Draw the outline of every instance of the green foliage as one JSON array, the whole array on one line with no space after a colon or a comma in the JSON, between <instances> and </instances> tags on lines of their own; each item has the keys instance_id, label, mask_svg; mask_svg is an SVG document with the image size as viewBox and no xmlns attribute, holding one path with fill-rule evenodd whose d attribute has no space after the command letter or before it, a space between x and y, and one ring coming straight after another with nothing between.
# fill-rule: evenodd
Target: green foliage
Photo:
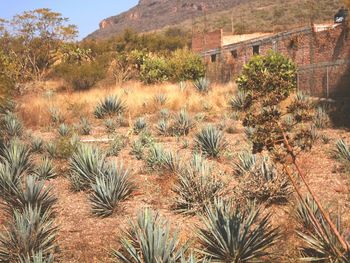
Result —
<instances>
[{"instance_id":1,"label":"green foliage","mask_svg":"<svg viewBox=\"0 0 350 263\"><path fill-rule=\"evenodd\" d=\"M166 136L168 135L169 131L169 122L165 119L161 119L156 126L157 131L159 135Z\"/></svg>"},{"instance_id":2,"label":"green foliage","mask_svg":"<svg viewBox=\"0 0 350 263\"><path fill-rule=\"evenodd\" d=\"M131 154L135 156L137 160L142 160L144 156L144 152L145 146L140 140L137 140L133 142L131 146Z\"/></svg>"},{"instance_id":3,"label":"green foliage","mask_svg":"<svg viewBox=\"0 0 350 263\"><path fill-rule=\"evenodd\" d=\"M218 158L222 152L222 151L226 149L227 143L225 139L224 134L216 128L212 126L208 126L204 128L196 135L195 141L198 147L202 152L204 154L211 157Z\"/></svg>"},{"instance_id":4,"label":"green foliage","mask_svg":"<svg viewBox=\"0 0 350 263\"><path fill-rule=\"evenodd\" d=\"M56 124L57 124L63 121L63 117L60 111L58 111L60 110L54 107L50 107L52 108L49 108L50 118L51 116L51 121Z\"/></svg>"},{"instance_id":5,"label":"green foliage","mask_svg":"<svg viewBox=\"0 0 350 263\"><path fill-rule=\"evenodd\" d=\"M29 206L22 211L15 211L13 215L13 219L8 223L6 232L0 234L0 262L53 262L51 261L38 261L38 255L41 254L46 258L51 258L57 247L56 242L56 238L58 231L51 216L51 211L43 211L41 207Z\"/></svg>"},{"instance_id":6,"label":"green foliage","mask_svg":"<svg viewBox=\"0 0 350 263\"><path fill-rule=\"evenodd\" d=\"M169 63L171 70L171 75L172 80L177 81L193 80L197 80L205 76L205 66L202 58L198 55L186 49L179 49L172 53Z\"/></svg>"},{"instance_id":7,"label":"green foliage","mask_svg":"<svg viewBox=\"0 0 350 263\"><path fill-rule=\"evenodd\" d=\"M316 127L320 129L326 128L330 121L330 119L327 113L325 108L323 107L319 107L316 109L316 113L313 118L313 123L315 126Z\"/></svg>"},{"instance_id":8,"label":"green foliage","mask_svg":"<svg viewBox=\"0 0 350 263\"><path fill-rule=\"evenodd\" d=\"M166 95L163 93L159 93L155 95L154 94L153 100L155 104L160 106L164 106L168 99Z\"/></svg>"},{"instance_id":9,"label":"green foliage","mask_svg":"<svg viewBox=\"0 0 350 263\"><path fill-rule=\"evenodd\" d=\"M248 151L243 151L239 153L238 153L236 158L233 164L234 168L234 175L238 176L242 176L251 171L254 167L256 163L256 157L255 155Z\"/></svg>"},{"instance_id":10,"label":"green foliage","mask_svg":"<svg viewBox=\"0 0 350 263\"><path fill-rule=\"evenodd\" d=\"M28 255L25 259L21 259L20 262L21 263L54 263L54 258L52 254L46 256L40 251L36 253L35 253L31 256Z\"/></svg>"},{"instance_id":11,"label":"green foliage","mask_svg":"<svg viewBox=\"0 0 350 263\"><path fill-rule=\"evenodd\" d=\"M91 62L90 61L79 64L62 63L55 67L54 70L53 76L61 78L71 85L74 90L87 90L94 86L96 83L104 78L106 74L107 68L106 62L96 60Z\"/></svg>"},{"instance_id":12,"label":"green foliage","mask_svg":"<svg viewBox=\"0 0 350 263\"><path fill-rule=\"evenodd\" d=\"M251 97L248 92L247 92L243 90L239 90L236 96L230 99L229 103L233 111L240 112L244 111L249 108L251 101Z\"/></svg>"},{"instance_id":13,"label":"green foliage","mask_svg":"<svg viewBox=\"0 0 350 263\"><path fill-rule=\"evenodd\" d=\"M163 168L167 171L174 174L178 174L181 173L182 169L182 163L179 155L178 154L171 151L166 151L163 156Z\"/></svg>"},{"instance_id":14,"label":"green foliage","mask_svg":"<svg viewBox=\"0 0 350 263\"><path fill-rule=\"evenodd\" d=\"M194 85L198 92L199 91L201 93L208 93L210 88L210 84L211 86L209 79L205 78L206 77L202 77L194 81L193 85Z\"/></svg>"},{"instance_id":15,"label":"green foliage","mask_svg":"<svg viewBox=\"0 0 350 263\"><path fill-rule=\"evenodd\" d=\"M72 156L69 161L70 169L70 175L69 179L71 180L72 186L76 190L81 190L85 189L96 182L96 178L100 173L102 171L105 164L105 155L96 147L89 145L84 144L79 146L75 153Z\"/></svg>"},{"instance_id":16,"label":"green foliage","mask_svg":"<svg viewBox=\"0 0 350 263\"><path fill-rule=\"evenodd\" d=\"M77 143L76 138L74 135L72 136L59 137L55 143L47 145L47 150L51 152L48 153L53 157L57 157L62 159L66 159L70 158L75 151L78 145L78 141Z\"/></svg>"},{"instance_id":17,"label":"green foliage","mask_svg":"<svg viewBox=\"0 0 350 263\"><path fill-rule=\"evenodd\" d=\"M122 248L118 251L112 251L115 258L115 262L122 262L126 263L139 262L152 263L156 262L171 263L180 261L181 256L186 252L188 246L180 246L177 233L171 235L170 231L170 227L166 220L160 217L159 214L147 209L138 215L136 223L130 223L130 229L125 233L125 237L121 239Z\"/></svg>"},{"instance_id":18,"label":"green foliage","mask_svg":"<svg viewBox=\"0 0 350 263\"><path fill-rule=\"evenodd\" d=\"M325 260L329 262L342 262L346 263L350 262L350 256L349 251L345 251L327 222L320 212L318 207L314 200L308 197L303 201L299 201L297 212L297 218L300 225L297 233L300 239L303 241L301 249L301 260L308 262L321 262ZM342 234L339 220L336 225L339 232Z\"/></svg>"},{"instance_id":19,"label":"green foliage","mask_svg":"<svg viewBox=\"0 0 350 263\"><path fill-rule=\"evenodd\" d=\"M48 142L45 146L45 149L48 154L50 157L51 158L55 158L57 155L58 151L57 146L56 144L52 142Z\"/></svg>"},{"instance_id":20,"label":"green foliage","mask_svg":"<svg viewBox=\"0 0 350 263\"><path fill-rule=\"evenodd\" d=\"M114 133L117 127L117 126L116 122L112 119L106 119L104 123L107 133Z\"/></svg>"},{"instance_id":21,"label":"green foliage","mask_svg":"<svg viewBox=\"0 0 350 263\"><path fill-rule=\"evenodd\" d=\"M123 165L118 165L112 164L104 168L96 178L95 182L91 184L92 192L90 198L93 213L99 216L103 217L107 217L111 215L117 207L120 201L125 200L131 194L133 186L130 181L130 177L128 169L125 169Z\"/></svg>"},{"instance_id":22,"label":"green foliage","mask_svg":"<svg viewBox=\"0 0 350 263\"><path fill-rule=\"evenodd\" d=\"M141 66L140 71L140 80L146 84L152 84L156 83L163 82L169 79L170 71L169 66L165 58L161 57L146 57Z\"/></svg>"},{"instance_id":23,"label":"green foliage","mask_svg":"<svg viewBox=\"0 0 350 263\"><path fill-rule=\"evenodd\" d=\"M189 214L202 213L207 205L211 205L214 201L216 197L218 197L224 186L223 182L218 179L213 173L213 168L199 155L194 155L190 164L179 172L178 182L173 190L176 194L174 206L175 211L182 213Z\"/></svg>"},{"instance_id":24,"label":"green foliage","mask_svg":"<svg viewBox=\"0 0 350 263\"><path fill-rule=\"evenodd\" d=\"M125 136L121 135L118 135L114 137L112 142L107 150L107 156L118 156L119 152L127 145L127 139Z\"/></svg>"},{"instance_id":25,"label":"green foliage","mask_svg":"<svg viewBox=\"0 0 350 263\"><path fill-rule=\"evenodd\" d=\"M125 104L126 103L119 98L120 97L110 95L106 97L102 100L99 103L96 107L94 113L96 118L101 119L105 117L106 115L110 116L114 115L118 115L124 112L126 108Z\"/></svg>"},{"instance_id":26,"label":"green foliage","mask_svg":"<svg viewBox=\"0 0 350 263\"><path fill-rule=\"evenodd\" d=\"M52 162L49 158L45 157L44 157L36 168L34 172L34 176L35 175L41 180L46 180L55 178L57 174L56 173L55 169Z\"/></svg>"},{"instance_id":27,"label":"green foliage","mask_svg":"<svg viewBox=\"0 0 350 263\"><path fill-rule=\"evenodd\" d=\"M154 144L156 145L152 145L147 156L146 161L148 167L153 170L160 170L164 164L164 159L165 151L162 145L160 144Z\"/></svg>"},{"instance_id":28,"label":"green foliage","mask_svg":"<svg viewBox=\"0 0 350 263\"><path fill-rule=\"evenodd\" d=\"M207 208L206 215L203 219L204 227L199 229L198 235L202 248L200 252L215 262L241 262L262 261L264 257L270 255L269 250L278 240L280 236L278 229L272 227L270 221L271 214L261 215L261 209L251 205L247 209L242 209L238 207L232 209L232 204L218 199L213 208Z\"/></svg>"}]
</instances>

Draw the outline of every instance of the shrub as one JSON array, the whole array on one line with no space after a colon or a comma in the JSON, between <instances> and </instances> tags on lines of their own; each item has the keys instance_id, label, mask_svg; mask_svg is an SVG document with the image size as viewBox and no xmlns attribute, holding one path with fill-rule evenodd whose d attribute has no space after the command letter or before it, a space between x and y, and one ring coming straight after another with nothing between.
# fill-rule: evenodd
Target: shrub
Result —
<instances>
[{"instance_id":1,"label":"shrub","mask_svg":"<svg viewBox=\"0 0 350 263\"><path fill-rule=\"evenodd\" d=\"M20 212L15 210L12 221L8 224L6 232L0 235L0 262L27 262L28 258L38 257L38 254L42 254L46 258L51 258L57 247L55 243L56 241L57 229L50 214L50 211L44 211L39 207L29 206Z\"/></svg>"},{"instance_id":2,"label":"shrub","mask_svg":"<svg viewBox=\"0 0 350 263\"><path fill-rule=\"evenodd\" d=\"M171 75L172 80L176 81L195 80L204 77L205 73L205 66L202 58L198 55L188 50L184 49L180 49L173 52L169 62L171 70Z\"/></svg>"},{"instance_id":3,"label":"shrub","mask_svg":"<svg viewBox=\"0 0 350 263\"><path fill-rule=\"evenodd\" d=\"M41 180L46 180L55 178L57 174L56 173L55 169L51 160L46 157L44 157L36 168L34 172L35 175Z\"/></svg>"},{"instance_id":4,"label":"shrub","mask_svg":"<svg viewBox=\"0 0 350 263\"><path fill-rule=\"evenodd\" d=\"M97 61L92 62L85 62L81 64L75 64L63 63L55 68L55 73L58 77L62 78L70 84L74 90L86 90L94 86L97 82L105 77L106 67L101 63Z\"/></svg>"},{"instance_id":5,"label":"shrub","mask_svg":"<svg viewBox=\"0 0 350 263\"><path fill-rule=\"evenodd\" d=\"M107 115L111 116L116 114L117 115L121 114L125 111L126 107L124 101L122 101L119 97L115 96L108 96L99 102L100 103L96 106L94 114L96 118L101 119L105 117Z\"/></svg>"},{"instance_id":6,"label":"shrub","mask_svg":"<svg viewBox=\"0 0 350 263\"><path fill-rule=\"evenodd\" d=\"M169 67L167 62L165 58L159 57L146 57L144 60L140 70L140 80L146 84L152 84L156 83L163 82L169 79Z\"/></svg>"},{"instance_id":7,"label":"shrub","mask_svg":"<svg viewBox=\"0 0 350 263\"><path fill-rule=\"evenodd\" d=\"M113 254L116 259L115 262L143 262L147 263L160 262L167 263L178 262L187 249L187 246L180 246L177 234L171 235L170 231L170 227L168 223L156 213L146 208L143 212L138 215L136 223L130 223L130 229L125 233L125 237L121 239L121 244L122 248L118 251L113 251Z\"/></svg>"},{"instance_id":8,"label":"shrub","mask_svg":"<svg viewBox=\"0 0 350 263\"><path fill-rule=\"evenodd\" d=\"M208 126L204 128L196 135L195 141L198 147L205 155L216 158L219 157L223 150L226 148L227 144L224 137L223 133L214 127L212 126Z\"/></svg>"},{"instance_id":9,"label":"shrub","mask_svg":"<svg viewBox=\"0 0 350 263\"><path fill-rule=\"evenodd\" d=\"M127 198L131 193L133 187L130 178L129 171L122 166L124 165L109 165L102 171L100 171L100 175L96 177L95 183L91 184L92 192L90 198L92 205L92 209L93 213L99 216L104 217L110 216L113 212L119 203L121 201Z\"/></svg>"},{"instance_id":10,"label":"shrub","mask_svg":"<svg viewBox=\"0 0 350 263\"><path fill-rule=\"evenodd\" d=\"M96 182L96 178L103 169L105 161L105 155L97 148L90 145L80 145L76 151L72 156L69 161L70 171L70 175L69 179L71 180L72 186L75 190L80 190L85 189Z\"/></svg>"},{"instance_id":11,"label":"shrub","mask_svg":"<svg viewBox=\"0 0 350 263\"><path fill-rule=\"evenodd\" d=\"M182 213L189 214L202 213L207 205L209 205L213 203L216 197L218 197L224 186L223 182L222 182L213 175L213 169L200 155L194 155L190 165L180 171L177 183L173 190L176 194L174 206L175 211Z\"/></svg>"},{"instance_id":12,"label":"shrub","mask_svg":"<svg viewBox=\"0 0 350 263\"><path fill-rule=\"evenodd\" d=\"M206 77L202 77L194 81L193 85L194 85L198 92L199 91L201 93L208 93L210 88L210 83L209 79L205 78Z\"/></svg>"},{"instance_id":13,"label":"shrub","mask_svg":"<svg viewBox=\"0 0 350 263\"><path fill-rule=\"evenodd\" d=\"M278 229L272 227L270 223L270 213L260 217L261 210L251 205L246 209L241 209L237 206L234 210L230 203L220 200L211 208L207 208L206 215L203 219L204 227L199 229L198 235L202 248L200 251L203 255L208 256L212 261L219 262L243 262L258 261L269 255L268 249L274 245L278 240L280 236Z\"/></svg>"}]
</instances>

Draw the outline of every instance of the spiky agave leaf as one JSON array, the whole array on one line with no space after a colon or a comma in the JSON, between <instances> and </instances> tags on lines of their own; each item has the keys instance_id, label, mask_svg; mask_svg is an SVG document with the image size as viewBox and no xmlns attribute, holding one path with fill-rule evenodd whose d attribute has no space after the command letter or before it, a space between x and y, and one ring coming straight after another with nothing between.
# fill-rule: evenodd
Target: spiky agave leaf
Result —
<instances>
[{"instance_id":1,"label":"spiky agave leaf","mask_svg":"<svg viewBox=\"0 0 350 263\"><path fill-rule=\"evenodd\" d=\"M31 142L31 149L32 151L37 153L41 153L43 149L44 143L43 139L39 137L34 137Z\"/></svg>"},{"instance_id":2,"label":"spiky agave leaf","mask_svg":"<svg viewBox=\"0 0 350 263\"><path fill-rule=\"evenodd\" d=\"M170 130L171 128L171 133L174 135L181 136L188 135L190 131L194 126L194 123L192 119L188 113L185 109L181 109L181 111L176 115L175 116L172 124Z\"/></svg>"},{"instance_id":3,"label":"spiky agave leaf","mask_svg":"<svg viewBox=\"0 0 350 263\"><path fill-rule=\"evenodd\" d=\"M69 126L63 123L61 124L60 124L58 128L58 132L60 136L65 137L69 135L70 131L70 130Z\"/></svg>"},{"instance_id":4,"label":"spiky agave leaf","mask_svg":"<svg viewBox=\"0 0 350 263\"><path fill-rule=\"evenodd\" d=\"M196 256L193 252L192 250L191 253L187 258L184 254L183 256L182 254L181 259L180 263L210 263L211 261L207 258L203 257L205 258L200 258L196 257Z\"/></svg>"},{"instance_id":5,"label":"spiky agave leaf","mask_svg":"<svg viewBox=\"0 0 350 263\"><path fill-rule=\"evenodd\" d=\"M235 97L231 98L230 102L229 103L233 111L240 112L245 110L249 107L251 102L251 98L250 94L244 91L240 90Z\"/></svg>"},{"instance_id":6,"label":"spiky agave leaf","mask_svg":"<svg viewBox=\"0 0 350 263\"><path fill-rule=\"evenodd\" d=\"M256 163L256 156L249 151L243 151L239 153L238 152L237 158L234 162L233 164L234 168L234 174L237 176L242 176L253 169Z\"/></svg>"},{"instance_id":7,"label":"spiky agave leaf","mask_svg":"<svg viewBox=\"0 0 350 263\"><path fill-rule=\"evenodd\" d=\"M80 130L82 135L89 135L91 132L92 128L90 123L88 119L83 117L83 118L80 119Z\"/></svg>"},{"instance_id":8,"label":"spiky agave leaf","mask_svg":"<svg viewBox=\"0 0 350 263\"><path fill-rule=\"evenodd\" d=\"M165 119L161 119L156 126L156 128L158 132L158 134L164 136L168 135L169 129L169 125L167 120Z\"/></svg>"},{"instance_id":9,"label":"spiky agave leaf","mask_svg":"<svg viewBox=\"0 0 350 263\"><path fill-rule=\"evenodd\" d=\"M350 147L346 144L344 140L338 140L336 143L336 148L334 152L335 157L338 159L348 167L350 167Z\"/></svg>"},{"instance_id":10,"label":"spiky agave leaf","mask_svg":"<svg viewBox=\"0 0 350 263\"><path fill-rule=\"evenodd\" d=\"M0 198L2 198L5 200L7 200L15 194L20 187L21 185L21 177L20 175L12 171L10 166L8 162L3 162L5 163L0 163Z\"/></svg>"},{"instance_id":11,"label":"spiky agave leaf","mask_svg":"<svg viewBox=\"0 0 350 263\"><path fill-rule=\"evenodd\" d=\"M315 201L308 197L304 202L299 201L297 213L297 218L302 228L296 232L303 242L301 249L301 257L303 261L312 262L323 262L350 263L350 251L345 251L327 222L321 213ZM337 221L336 226L341 235L342 233L340 225L340 221Z\"/></svg>"},{"instance_id":12,"label":"spiky agave leaf","mask_svg":"<svg viewBox=\"0 0 350 263\"><path fill-rule=\"evenodd\" d=\"M34 172L35 175L41 180L46 180L55 178L57 174L56 173L55 169L52 162L48 157L44 157L36 168Z\"/></svg>"},{"instance_id":13,"label":"spiky agave leaf","mask_svg":"<svg viewBox=\"0 0 350 263\"><path fill-rule=\"evenodd\" d=\"M176 195L174 206L175 211L186 214L202 213L205 209L206 206L211 204L214 202L215 198L219 196L224 187L224 183L216 177L212 172L212 167L204 160L199 155L195 155L190 165L181 171L178 178L178 181L173 190Z\"/></svg>"},{"instance_id":14,"label":"spiky agave leaf","mask_svg":"<svg viewBox=\"0 0 350 263\"><path fill-rule=\"evenodd\" d=\"M138 118L137 118L134 124L134 125L133 129L135 134L138 134L145 129L146 129L147 125L146 119L142 117Z\"/></svg>"},{"instance_id":15,"label":"spiky agave leaf","mask_svg":"<svg viewBox=\"0 0 350 263\"><path fill-rule=\"evenodd\" d=\"M153 170L157 170L162 168L164 164L164 159L165 151L162 145L160 144L154 144L149 150L149 152L146 161L148 167Z\"/></svg>"},{"instance_id":16,"label":"spiky agave leaf","mask_svg":"<svg viewBox=\"0 0 350 263\"><path fill-rule=\"evenodd\" d=\"M54 263L54 256L51 254L44 256L46 255L43 255L42 251L38 251L40 252L37 252L32 255L28 255L26 258L22 259L22 258L20 259L20 263Z\"/></svg>"},{"instance_id":17,"label":"spiky agave leaf","mask_svg":"<svg viewBox=\"0 0 350 263\"><path fill-rule=\"evenodd\" d=\"M4 162L8 162L12 171L20 176L29 171L32 169L32 162L30 153L30 149L28 147L17 140L12 140L3 148L0 154L0 158Z\"/></svg>"},{"instance_id":18,"label":"spiky agave leaf","mask_svg":"<svg viewBox=\"0 0 350 263\"><path fill-rule=\"evenodd\" d=\"M270 220L270 213L261 217L261 210L252 205L245 209L241 209L237 207L233 209L230 203L218 200L214 206L207 208L205 217L203 217L204 227L199 229L199 238L202 249L199 251L204 255L209 257L214 262L246 262L259 261L264 257L269 255L269 250L278 240L280 236L279 229L271 227Z\"/></svg>"},{"instance_id":19,"label":"spiky agave leaf","mask_svg":"<svg viewBox=\"0 0 350 263\"><path fill-rule=\"evenodd\" d=\"M163 156L163 166L165 169L166 170L174 174L177 174L181 172L182 168L182 163L180 158L178 154L171 151L166 151Z\"/></svg>"},{"instance_id":20,"label":"spiky agave leaf","mask_svg":"<svg viewBox=\"0 0 350 263\"><path fill-rule=\"evenodd\" d=\"M159 214L149 209L146 209L138 215L136 223L130 222L130 228L125 234L125 236L121 241L122 246L121 250L112 252L117 262L132 263L136 262L151 263L159 262L168 263L178 262L187 249L187 245L181 246L176 232L172 235L170 232L170 226L165 219L161 218Z\"/></svg>"},{"instance_id":21,"label":"spiky agave leaf","mask_svg":"<svg viewBox=\"0 0 350 263\"><path fill-rule=\"evenodd\" d=\"M197 90L198 91L202 93L207 93L209 91L210 87L210 83L209 79L208 79L204 77L202 77L195 81L194 82L193 84Z\"/></svg>"},{"instance_id":22,"label":"spiky agave leaf","mask_svg":"<svg viewBox=\"0 0 350 263\"><path fill-rule=\"evenodd\" d=\"M5 232L0 234L0 262L17 262L24 261L27 257L32 258L36 256L41 252L44 257L48 257L55 252L56 247L56 241L57 229L51 216L51 212L48 210L44 212L40 207L34 207L28 206L22 211L14 211L13 218L9 223Z\"/></svg>"},{"instance_id":23,"label":"spiky agave leaf","mask_svg":"<svg viewBox=\"0 0 350 263\"><path fill-rule=\"evenodd\" d=\"M110 216L118 205L120 201L124 200L130 196L133 188L133 184L130 180L130 174L128 169L124 168L123 164L117 165L113 163L105 168L104 171L100 171L100 175L96 178L96 182L91 185L92 191L90 198L93 213L99 216L104 217Z\"/></svg>"},{"instance_id":24,"label":"spiky agave leaf","mask_svg":"<svg viewBox=\"0 0 350 263\"><path fill-rule=\"evenodd\" d=\"M115 114L117 115L123 113L126 108L124 101L122 101L119 97L110 95L101 100L95 109L95 117L101 119L108 115L110 116Z\"/></svg>"},{"instance_id":25,"label":"spiky agave leaf","mask_svg":"<svg viewBox=\"0 0 350 263\"><path fill-rule=\"evenodd\" d=\"M48 211L53 212L52 208L57 203L57 199L52 192L52 188L49 187L45 187L43 182L39 181L33 176L28 176L25 181L24 185L13 189L15 190L12 195L7 197L5 200L7 202L8 206L6 210L10 213L14 211L23 211L29 207L40 207L42 212L45 213Z\"/></svg>"},{"instance_id":26,"label":"spiky agave leaf","mask_svg":"<svg viewBox=\"0 0 350 263\"><path fill-rule=\"evenodd\" d=\"M222 132L216 128L212 126L208 126L204 128L196 135L195 141L200 150L206 155L212 157L216 158L219 157L222 152L226 147L227 143Z\"/></svg>"},{"instance_id":27,"label":"spiky agave leaf","mask_svg":"<svg viewBox=\"0 0 350 263\"><path fill-rule=\"evenodd\" d=\"M70 179L72 183L73 188L77 190L81 190L88 187L96 181L96 177L98 176L100 171L103 170L104 165L106 156L96 147L89 145L84 145L80 145L70 159Z\"/></svg>"},{"instance_id":28,"label":"spiky agave leaf","mask_svg":"<svg viewBox=\"0 0 350 263\"><path fill-rule=\"evenodd\" d=\"M11 137L18 137L22 136L23 132L23 126L19 119L12 113L8 113L4 116L3 121L3 129L4 135Z\"/></svg>"}]
</instances>

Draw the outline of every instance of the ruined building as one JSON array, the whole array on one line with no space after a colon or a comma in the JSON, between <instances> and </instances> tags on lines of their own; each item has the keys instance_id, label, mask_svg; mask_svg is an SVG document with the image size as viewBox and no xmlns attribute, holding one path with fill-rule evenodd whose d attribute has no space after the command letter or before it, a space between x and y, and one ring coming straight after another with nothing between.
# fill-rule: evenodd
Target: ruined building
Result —
<instances>
[{"instance_id":1,"label":"ruined building","mask_svg":"<svg viewBox=\"0 0 350 263\"><path fill-rule=\"evenodd\" d=\"M197 34L193 36L192 45L192 49L203 56L210 67L215 67L215 65L224 65L215 74L226 74L223 79L227 80L232 79L239 74L243 66L253 55L258 54L264 55L271 50L278 52L292 59L298 66L298 89L308 92L313 95L323 97L329 97L350 96L350 51L349 30L347 24L342 24L321 24L279 33L261 33L241 35L227 35L221 30L204 34Z\"/></svg>"}]
</instances>

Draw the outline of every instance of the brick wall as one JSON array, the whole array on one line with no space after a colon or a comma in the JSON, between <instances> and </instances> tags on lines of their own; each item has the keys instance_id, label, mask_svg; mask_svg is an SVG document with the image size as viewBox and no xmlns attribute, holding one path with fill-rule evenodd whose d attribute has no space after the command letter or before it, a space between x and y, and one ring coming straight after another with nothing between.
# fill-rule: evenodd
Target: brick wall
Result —
<instances>
[{"instance_id":1,"label":"brick wall","mask_svg":"<svg viewBox=\"0 0 350 263\"><path fill-rule=\"evenodd\" d=\"M301 70L299 74L299 88L317 96L332 96L336 94L350 93L350 79L350 68L347 62L350 58L350 48L349 29L345 26L339 26L325 31L315 32L311 27L277 34L273 36L257 39L227 46L213 50L218 45L213 38L218 36L218 32L209 36L210 40L210 48L200 48L199 39L195 41L196 46L193 50L208 51L203 53L207 62L210 62L210 56L215 53L219 54L221 63L229 63L232 71L231 77L234 78L241 72L244 64L253 56L253 46L259 45L259 50L261 55L265 55L271 50L276 51L292 59L298 66ZM233 49L238 57L234 57L232 53ZM222 31L219 38L222 42ZM340 61L344 61L347 63L336 63ZM336 64L332 66L333 61ZM328 66L322 65L326 63ZM217 76L216 79L221 79Z\"/></svg>"},{"instance_id":2,"label":"brick wall","mask_svg":"<svg viewBox=\"0 0 350 263\"><path fill-rule=\"evenodd\" d=\"M204 34L205 33L199 33L194 35L192 39L192 50L195 52L201 52L222 47L223 35L223 30L217 30L212 32Z\"/></svg>"}]
</instances>

